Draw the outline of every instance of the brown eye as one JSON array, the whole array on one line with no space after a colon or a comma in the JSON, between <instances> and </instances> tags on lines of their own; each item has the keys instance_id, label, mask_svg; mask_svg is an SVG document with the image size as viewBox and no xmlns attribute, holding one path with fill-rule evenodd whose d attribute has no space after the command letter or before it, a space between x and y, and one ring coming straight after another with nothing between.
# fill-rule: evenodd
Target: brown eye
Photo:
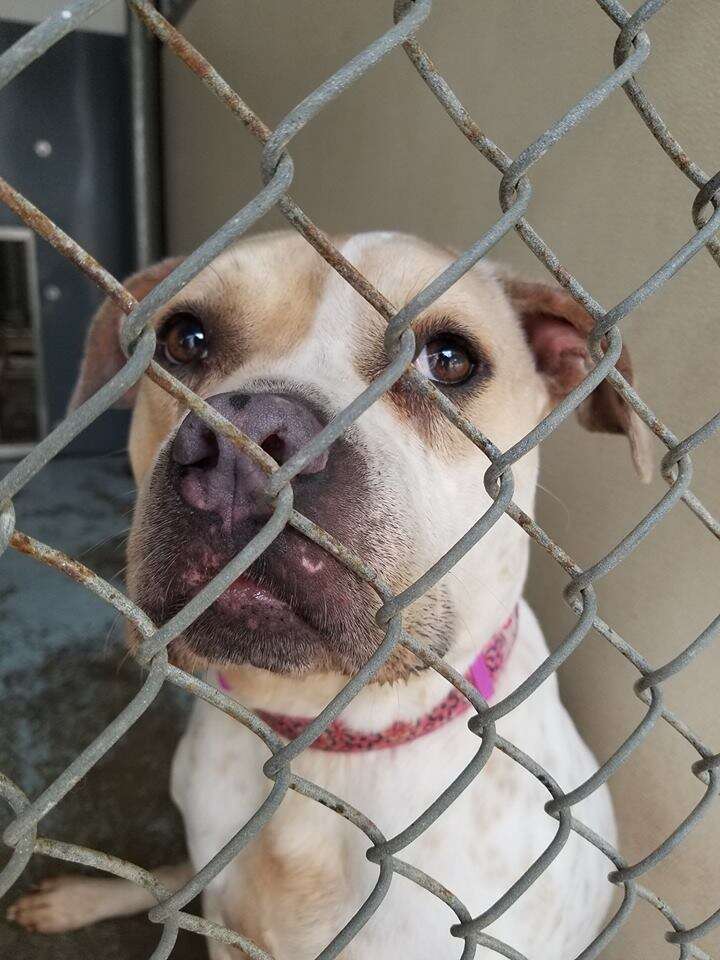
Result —
<instances>
[{"instance_id":1,"label":"brown eye","mask_svg":"<svg viewBox=\"0 0 720 960\"><path fill-rule=\"evenodd\" d=\"M170 365L187 365L207 357L207 339L203 325L197 317L190 313L179 313L172 316L163 327L158 339L158 344L161 355Z\"/></svg>"},{"instance_id":2,"label":"brown eye","mask_svg":"<svg viewBox=\"0 0 720 960\"><path fill-rule=\"evenodd\" d=\"M449 334L441 334L430 339L419 353L415 362L419 371L429 379L438 383L455 386L463 383L471 377L476 368L476 362L467 343L460 337Z\"/></svg>"}]
</instances>

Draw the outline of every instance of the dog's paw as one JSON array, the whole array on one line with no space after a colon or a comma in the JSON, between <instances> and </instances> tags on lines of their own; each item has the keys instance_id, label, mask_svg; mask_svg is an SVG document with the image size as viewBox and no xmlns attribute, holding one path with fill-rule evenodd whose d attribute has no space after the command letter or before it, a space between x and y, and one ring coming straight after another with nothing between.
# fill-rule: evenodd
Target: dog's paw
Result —
<instances>
[{"instance_id":1,"label":"dog's paw","mask_svg":"<svg viewBox=\"0 0 720 960\"><path fill-rule=\"evenodd\" d=\"M30 932L59 933L78 929L93 923L102 918L103 912L101 908L104 900L104 881L82 876L63 876L43 880L34 888L9 907L6 914L7 919L20 925Z\"/></svg>"}]
</instances>

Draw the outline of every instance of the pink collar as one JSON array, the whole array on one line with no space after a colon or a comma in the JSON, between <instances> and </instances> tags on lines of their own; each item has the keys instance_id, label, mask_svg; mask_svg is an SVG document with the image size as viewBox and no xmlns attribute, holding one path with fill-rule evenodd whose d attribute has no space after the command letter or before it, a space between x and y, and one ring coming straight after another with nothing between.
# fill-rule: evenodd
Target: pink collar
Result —
<instances>
[{"instance_id":1,"label":"pink collar","mask_svg":"<svg viewBox=\"0 0 720 960\"><path fill-rule=\"evenodd\" d=\"M358 752L395 747L426 735L466 712L470 706L469 701L454 687L447 696L429 712L414 721L397 721L381 731L365 733L352 730L340 719L336 719L311 745L312 749L336 752ZM517 605L506 621L483 647L468 669L466 676L488 702L494 696L498 676L507 662L517 636L518 628L518 609ZM301 734L310 723L310 719L272 713L258 709L256 714L284 739L291 740ZM217 677L219 688L230 693L231 687L223 673L218 671Z\"/></svg>"}]
</instances>

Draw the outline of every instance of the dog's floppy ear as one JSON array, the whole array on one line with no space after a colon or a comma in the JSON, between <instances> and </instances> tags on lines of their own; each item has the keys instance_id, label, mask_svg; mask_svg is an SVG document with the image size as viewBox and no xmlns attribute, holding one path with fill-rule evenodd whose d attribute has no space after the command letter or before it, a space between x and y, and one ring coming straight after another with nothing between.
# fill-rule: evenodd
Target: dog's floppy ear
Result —
<instances>
[{"instance_id":1,"label":"dog's floppy ear","mask_svg":"<svg viewBox=\"0 0 720 960\"><path fill-rule=\"evenodd\" d=\"M538 369L545 378L552 402L557 403L582 381L592 367L587 339L594 325L593 319L564 289L540 283L524 281L508 276L502 278L504 288L522 323ZM647 483L651 480L652 464L649 446L649 433L640 419L608 382L603 381L577 409L578 419L587 430L626 434L630 444L633 462L640 478ZM630 384L634 382L632 362L624 345L615 367Z\"/></svg>"},{"instance_id":2,"label":"dog's floppy ear","mask_svg":"<svg viewBox=\"0 0 720 960\"><path fill-rule=\"evenodd\" d=\"M125 314L115 302L107 298L98 309L93 317L86 337L84 353L77 382L70 400L68 411L72 412L89 398L119 371L127 360L120 345L119 332ZM182 256L164 260L132 275L125 280L123 285L138 301L142 300L154 287L182 262ZM137 389L136 384L114 405L118 407L132 407Z\"/></svg>"}]
</instances>

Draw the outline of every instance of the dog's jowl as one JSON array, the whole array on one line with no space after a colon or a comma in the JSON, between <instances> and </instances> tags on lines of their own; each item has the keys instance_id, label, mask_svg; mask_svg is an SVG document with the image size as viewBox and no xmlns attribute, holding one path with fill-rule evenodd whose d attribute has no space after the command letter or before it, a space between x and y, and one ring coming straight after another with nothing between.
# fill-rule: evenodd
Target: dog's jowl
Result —
<instances>
[{"instance_id":1,"label":"dog's jowl","mask_svg":"<svg viewBox=\"0 0 720 960\"><path fill-rule=\"evenodd\" d=\"M226 252L156 314L157 360L282 465L362 392L386 365L383 319L300 238L283 232L246 240ZM208 679L259 714L284 739L296 736L373 653L384 636L374 617L380 603L375 592L329 554L289 527L169 649L173 662ZM308 462L293 482L295 508L356 552L398 592L416 580L460 538L492 503L482 483L488 460L404 377L323 453ZM129 450L139 492L129 546L128 586L131 596L159 625L173 616L262 528L272 513L261 468L146 378L123 400L134 407ZM487 263L475 267L414 322L417 370L453 401L502 450L519 440L588 373L590 318L563 290L518 279ZM293 771L323 786L370 818L387 838L405 828L447 787L479 749L479 740L467 730L468 703L436 673L401 646L326 732L293 762ZM246 935L278 960L311 960L353 916L377 882L378 868L364 857L370 840L342 816L290 791L270 821L204 891L205 916ZM467 676L488 700L495 703L517 687L548 655L546 642L522 595L528 560L528 536L504 516L450 572L404 612L405 629ZM400 855L454 892L474 916L486 911L550 844L559 824L544 812L548 791L518 764L496 749L482 772L441 817ZM178 888L235 834L267 796L272 783L262 773L268 750L252 733L204 702L198 702L174 760L172 792L184 818L192 863L159 872L167 887ZM574 833L544 875L487 930L535 960L574 957L599 931L610 907L609 862ZM397 875L384 902L341 956L354 960L435 959L459 954L451 911L414 884ZM565 791L584 781L597 766L560 702L555 675L498 722L496 731L542 763ZM146 894L125 881L66 878L20 900L10 911L25 926L52 932L152 907ZM374 233L339 240L341 251L394 305L404 304L452 261L449 253L402 234ZM121 314L108 302L95 317L73 403L82 403L125 362L117 340ZM584 401L577 414L586 428L626 434L637 471L647 473L646 441L640 422L605 382ZM575 808L580 819L607 839L615 835L609 795L603 788ZM538 464L535 450L514 467L515 501L532 516ZM128 288L141 298L178 263L175 259L129 279ZM237 949L210 940L212 960L238 958ZM632 382L631 361L624 351L617 368Z\"/></svg>"}]
</instances>

